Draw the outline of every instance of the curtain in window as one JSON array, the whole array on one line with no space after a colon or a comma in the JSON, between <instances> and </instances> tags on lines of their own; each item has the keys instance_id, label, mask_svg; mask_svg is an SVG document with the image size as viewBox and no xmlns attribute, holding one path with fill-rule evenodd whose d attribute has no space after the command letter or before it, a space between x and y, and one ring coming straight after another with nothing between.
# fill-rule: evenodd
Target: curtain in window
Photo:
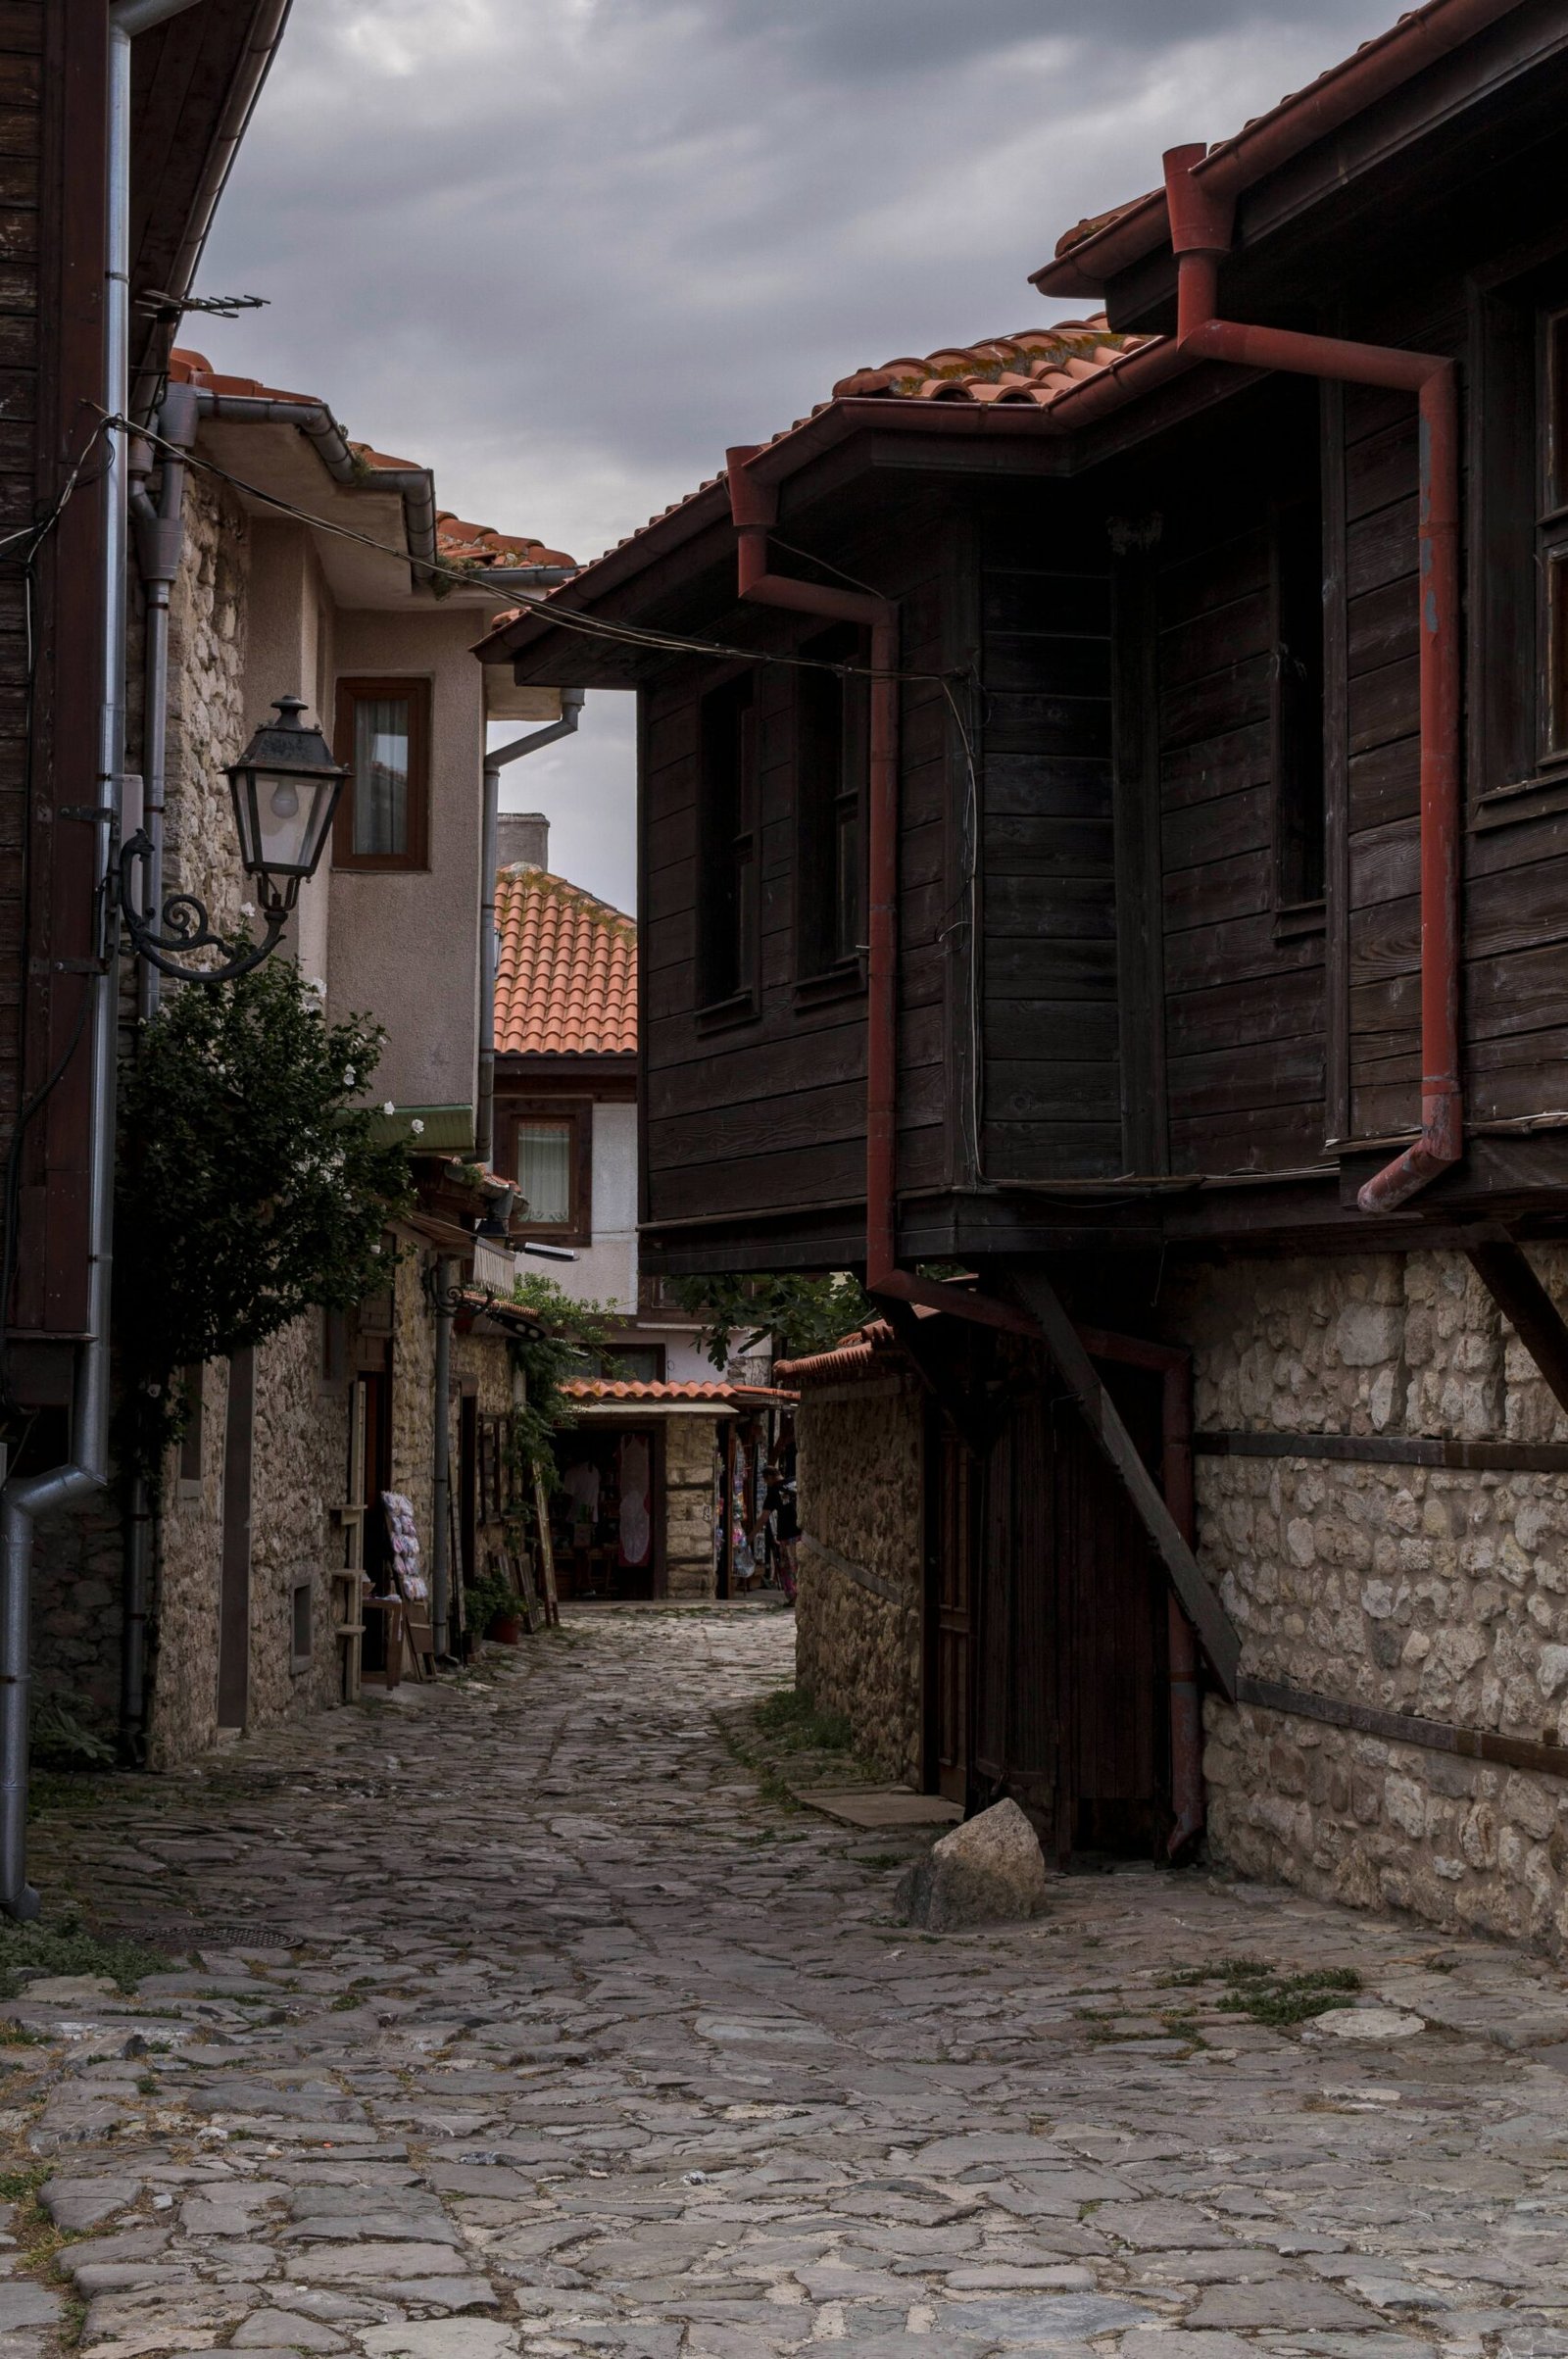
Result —
<instances>
[{"instance_id":1,"label":"curtain in window","mask_svg":"<svg viewBox=\"0 0 1568 2359\"><path fill-rule=\"evenodd\" d=\"M568 1223L571 1215L571 1126L566 1123L519 1123L517 1133L517 1179L530 1221L540 1225Z\"/></svg>"},{"instance_id":2,"label":"curtain in window","mask_svg":"<svg viewBox=\"0 0 1568 2359\"><path fill-rule=\"evenodd\" d=\"M408 850L411 721L410 701L405 697L361 698L356 701L353 784L353 850L358 856L401 856Z\"/></svg>"}]
</instances>

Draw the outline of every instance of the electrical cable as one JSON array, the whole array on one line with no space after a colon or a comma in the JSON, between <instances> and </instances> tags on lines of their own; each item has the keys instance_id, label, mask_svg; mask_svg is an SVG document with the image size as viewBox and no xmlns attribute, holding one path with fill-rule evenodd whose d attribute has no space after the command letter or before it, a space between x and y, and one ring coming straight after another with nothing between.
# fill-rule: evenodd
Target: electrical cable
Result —
<instances>
[{"instance_id":1,"label":"electrical cable","mask_svg":"<svg viewBox=\"0 0 1568 2359\"><path fill-rule=\"evenodd\" d=\"M685 653L778 667L820 670L840 676L937 684L956 675L936 671L876 671L865 665L751 648L613 621L576 610L541 602L536 610L554 625L651 652ZM237 475L205 456L176 447L146 426L130 427L125 419L103 412L105 425L135 432L155 448L177 455L185 463L297 521L407 564L409 551L303 508ZM433 560L419 560L419 572L470 589L484 586L484 572Z\"/></svg>"}]
</instances>

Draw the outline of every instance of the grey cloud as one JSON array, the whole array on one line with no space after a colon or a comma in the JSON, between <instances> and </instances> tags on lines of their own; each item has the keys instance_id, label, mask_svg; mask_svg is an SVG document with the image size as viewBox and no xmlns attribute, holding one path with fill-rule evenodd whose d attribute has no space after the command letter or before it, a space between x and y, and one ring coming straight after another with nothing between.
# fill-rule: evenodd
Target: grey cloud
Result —
<instances>
[{"instance_id":1,"label":"grey cloud","mask_svg":"<svg viewBox=\"0 0 1568 2359\"><path fill-rule=\"evenodd\" d=\"M1007 330L1053 316L1026 283L1065 224L1151 185L1172 139L1221 136L1390 22L1394 0L300 0L220 215L202 282L272 297L273 309L229 324L193 320L190 335L223 368L322 394L356 436L434 465L443 504L589 557L715 470L726 443L773 433L857 366ZM559 774L599 780L588 799L600 813L627 792L627 742L620 719L585 732ZM582 880L625 905L630 846L607 820L595 829L610 865Z\"/></svg>"}]
</instances>

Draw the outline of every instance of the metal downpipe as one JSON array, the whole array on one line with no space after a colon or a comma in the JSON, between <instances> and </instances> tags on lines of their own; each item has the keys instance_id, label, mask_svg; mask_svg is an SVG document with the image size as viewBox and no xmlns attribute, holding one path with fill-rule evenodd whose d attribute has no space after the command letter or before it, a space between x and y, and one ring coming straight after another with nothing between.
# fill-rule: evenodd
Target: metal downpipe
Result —
<instances>
[{"instance_id":1,"label":"metal downpipe","mask_svg":"<svg viewBox=\"0 0 1568 2359\"><path fill-rule=\"evenodd\" d=\"M432 1496L431 1612L433 1652L438 1661L450 1652L450 1483L451 1450L450 1409L451 1349L453 1326L453 1271L450 1259L439 1255L435 1264L434 1438Z\"/></svg>"},{"instance_id":2,"label":"metal downpipe","mask_svg":"<svg viewBox=\"0 0 1568 2359\"><path fill-rule=\"evenodd\" d=\"M108 1474L109 1340L115 1129L118 989L118 949L100 880L96 913L100 965L90 978L91 1135L88 1208L88 1334L77 1350L73 1394L70 1460L51 1470L8 1482L0 1499L0 1909L17 1920L36 1917L40 1898L25 1877L30 1682L30 1593L35 1524L102 1488ZM113 418L124 416L128 372L131 42L134 33L182 12L194 0L116 0L108 24L108 210L105 264L104 407ZM104 474L97 804L100 813L94 828L97 876L106 879L122 800L128 453L122 438Z\"/></svg>"},{"instance_id":3,"label":"metal downpipe","mask_svg":"<svg viewBox=\"0 0 1568 2359\"><path fill-rule=\"evenodd\" d=\"M562 719L484 754L481 846L480 960L476 1129L476 1160L486 1168L492 1167L494 1155L495 994L497 975L497 949L495 911L501 768L577 731L586 693L581 687L561 690Z\"/></svg>"}]
</instances>

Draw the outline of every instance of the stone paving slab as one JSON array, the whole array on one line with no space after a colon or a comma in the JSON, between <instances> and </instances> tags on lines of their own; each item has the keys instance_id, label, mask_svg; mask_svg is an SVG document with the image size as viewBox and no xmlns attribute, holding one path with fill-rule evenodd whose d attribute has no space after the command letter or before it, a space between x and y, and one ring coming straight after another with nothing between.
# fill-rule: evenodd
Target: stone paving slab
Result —
<instances>
[{"instance_id":1,"label":"stone paving slab","mask_svg":"<svg viewBox=\"0 0 1568 2359\"><path fill-rule=\"evenodd\" d=\"M937 1795L915 1794L903 1787L871 1788L837 1791L802 1785L791 1789L795 1800L830 1818L862 1829L928 1827L947 1827L960 1822L962 1813L958 1805Z\"/></svg>"},{"instance_id":2,"label":"stone paving slab","mask_svg":"<svg viewBox=\"0 0 1568 2359\"><path fill-rule=\"evenodd\" d=\"M1568 2359L1568 1986L1543 1963L1200 1872L1055 1878L1034 1923L930 1938L894 1921L894 1887L931 1829L848 1812L920 1797L811 1793L807 1810L764 1799L728 1742L747 1703L790 1677L791 1622L779 1611L598 1612L487 1661L478 1675L249 1739L165 1780L100 1780L95 1805L44 1818L34 1867L47 1894L123 1929L182 1926L185 1954L126 1995L89 1976L35 1983L6 2008L24 2040L1 2047L0 2137L59 2239L0 2250L0 2359L53 2359L77 2315L85 2359L163 2359L205 2349L368 2359L768 2359L838 2343L860 2359L993 2359L1017 2350L1069 2359ZM1203 1972L1242 1955L1285 1972L1353 1966L1365 2038L1239 2016Z\"/></svg>"}]
</instances>

